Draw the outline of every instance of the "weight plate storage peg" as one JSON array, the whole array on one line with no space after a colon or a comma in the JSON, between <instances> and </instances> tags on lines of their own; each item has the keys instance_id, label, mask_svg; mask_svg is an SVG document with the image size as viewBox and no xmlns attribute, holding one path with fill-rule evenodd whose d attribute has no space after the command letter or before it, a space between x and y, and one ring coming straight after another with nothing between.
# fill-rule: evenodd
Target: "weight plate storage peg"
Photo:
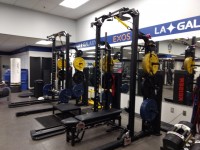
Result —
<instances>
[{"instance_id":1,"label":"weight plate storage peg","mask_svg":"<svg viewBox=\"0 0 200 150\"><path fill-rule=\"evenodd\" d=\"M157 55L157 54L154 53L154 52L150 52L146 54L145 55L142 61L142 67L145 73L147 73L151 75L152 75L156 74L159 68L159 59Z\"/></svg>"},{"instance_id":2,"label":"weight plate storage peg","mask_svg":"<svg viewBox=\"0 0 200 150\"><path fill-rule=\"evenodd\" d=\"M73 65L75 69L81 71L85 68L86 64L85 60L81 57L76 57L73 62Z\"/></svg>"},{"instance_id":3,"label":"weight plate storage peg","mask_svg":"<svg viewBox=\"0 0 200 150\"><path fill-rule=\"evenodd\" d=\"M75 84L72 89L73 95L78 98L79 97L81 97L84 93L84 88L83 84Z\"/></svg>"},{"instance_id":4,"label":"weight plate storage peg","mask_svg":"<svg viewBox=\"0 0 200 150\"><path fill-rule=\"evenodd\" d=\"M84 73L81 71L76 71L73 76L73 81L77 84L79 84L83 82L84 80Z\"/></svg>"},{"instance_id":5,"label":"weight plate storage peg","mask_svg":"<svg viewBox=\"0 0 200 150\"><path fill-rule=\"evenodd\" d=\"M185 57L184 64L184 68L189 74L193 74L194 72L194 68L195 62L192 57L187 57L186 59Z\"/></svg>"},{"instance_id":6,"label":"weight plate storage peg","mask_svg":"<svg viewBox=\"0 0 200 150\"><path fill-rule=\"evenodd\" d=\"M46 84L45 86L44 84L43 91L43 95L46 96L50 96L52 93L51 89L52 91L52 85L50 84Z\"/></svg>"},{"instance_id":7,"label":"weight plate storage peg","mask_svg":"<svg viewBox=\"0 0 200 150\"><path fill-rule=\"evenodd\" d=\"M59 96L59 102L64 103L68 103L68 102L72 95L72 91L69 89L64 89L60 91Z\"/></svg>"},{"instance_id":8,"label":"weight plate storage peg","mask_svg":"<svg viewBox=\"0 0 200 150\"><path fill-rule=\"evenodd\" d=\"M145 99L142 103L140 108L140 112L141 118L145 121L152 122L156 117L158 113L157 105L155 100L151 99Z\"/></svg>"},{"instance_id":9,"label":"weight plate storage peg","mask_svg":"<svg viewBox=\"0 0 200 150\"><path fill-rule=\"evenodd\" d=\"M62 69L62 59L58 59L57 64L58 69ZM66 60L64 58L64 68L66 68Z\"/></svg>"}]
</instances>

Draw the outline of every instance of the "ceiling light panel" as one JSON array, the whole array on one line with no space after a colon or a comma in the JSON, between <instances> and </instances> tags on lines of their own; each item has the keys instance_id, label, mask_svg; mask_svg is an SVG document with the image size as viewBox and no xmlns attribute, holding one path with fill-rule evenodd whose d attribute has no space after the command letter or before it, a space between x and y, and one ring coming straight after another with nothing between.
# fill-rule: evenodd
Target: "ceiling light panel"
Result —
<instances>
[{"instance_id":1,"label":"ceiling light panel","mask_svg":"<svg viewBox=\"0 0 200 150\"><path fill-rule=\"evenodd\" d=\"M59 5L70 8L75 9L88 2L90 0L64 0L64 1L59 4Z\"/></svg>"},{"instance_id":2,"label":"ceiling light panel","mask_svg":"<svg viewBox=\"0 0 200 150\"><path fill-rule=\"evenodd\" d=\"M42 40L37 42L34 44L43 45L48 45L52 43L52 41L51 41Z\"/></svg>"}]
</instances>

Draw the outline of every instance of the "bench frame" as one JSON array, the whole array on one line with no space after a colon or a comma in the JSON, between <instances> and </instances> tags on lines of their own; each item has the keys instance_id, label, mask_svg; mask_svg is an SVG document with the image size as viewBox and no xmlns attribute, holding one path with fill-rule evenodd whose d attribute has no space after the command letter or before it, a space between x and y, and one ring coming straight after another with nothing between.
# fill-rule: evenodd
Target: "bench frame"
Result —
<instances>
[{"instance_id":1,"label":"bench frame","mask_svg":"<svg viewBox=\"0 0 200 150\"><path fill-rule=\"evenodd\" d=\"M66 140L67 142L71 142L71 145L74 146L75 144L76 143L81 142L85 133L85 130L90 128L99 126L104 125L111 125L115 127L121 127L121 118L120 113L116 115L111 115L106 118L101 119L93 121L93 122L84 123L84 122L79 120L76 118L74 119L77 119L77 122L74 123L69 125L64 125L66 129ZM118 122L118 124L115 123L115 120L119 121Z\"/></svg>"}]
</instances>

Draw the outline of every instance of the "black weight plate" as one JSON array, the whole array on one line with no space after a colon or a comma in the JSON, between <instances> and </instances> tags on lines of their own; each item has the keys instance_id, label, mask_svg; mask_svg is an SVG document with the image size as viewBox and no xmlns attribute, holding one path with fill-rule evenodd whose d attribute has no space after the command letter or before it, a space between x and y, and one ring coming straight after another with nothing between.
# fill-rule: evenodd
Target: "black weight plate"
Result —
<instances>
[{"instance_id":1,"label":"black weight plate","mask_svg":"<svg viewBox=\"0 0 200 150\"><path fill-rule=\"evenodd\" d=\"M80 71L76 71L73 76L73 81L77 84L79 84L83 82L84 80L84 73Z\"/></svg>"}]
</instances>

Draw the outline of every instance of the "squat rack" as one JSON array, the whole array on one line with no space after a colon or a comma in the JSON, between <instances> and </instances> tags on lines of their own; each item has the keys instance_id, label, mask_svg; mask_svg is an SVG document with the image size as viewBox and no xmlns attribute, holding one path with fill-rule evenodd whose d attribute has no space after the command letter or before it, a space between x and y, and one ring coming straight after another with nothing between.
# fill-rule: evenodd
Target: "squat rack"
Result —
<instances>
[{"instance_id":1,"label":"squat rack","mask_svg":"<svg viewBox=\"0 0 200 150\"><path fill-rule=\"evenodd\" d=\"M98 111L98 102L100 97L99 97L100 71L100 48L101 28L103 24L103 22L107 19L112 18L116 16L121 17L126 14L127 14L131 16L133 20L131 32L132 32L131 50L132 52L131 56L130 81L130 94L129 109L130 111L128 117L128 122L127 129L128 129L130 133L129 132L130 137L134 137L134 128L135 116L134 118L135 110L135 99L136 89L136 85L137 59L137 52L139 32L138 30L139 28L139 12L136 10L123 7L123 8L113 12L111 12L107 15L103 15L97 18L95 18L95 22L92 22L91 24L92 28L95 24L96 28L96 41L95 52L96 50L95 59L95 66L96 64L95 71L95 84L94 88L95 92L94 105L94 111Z\"/></svg>"}]
</instances>

